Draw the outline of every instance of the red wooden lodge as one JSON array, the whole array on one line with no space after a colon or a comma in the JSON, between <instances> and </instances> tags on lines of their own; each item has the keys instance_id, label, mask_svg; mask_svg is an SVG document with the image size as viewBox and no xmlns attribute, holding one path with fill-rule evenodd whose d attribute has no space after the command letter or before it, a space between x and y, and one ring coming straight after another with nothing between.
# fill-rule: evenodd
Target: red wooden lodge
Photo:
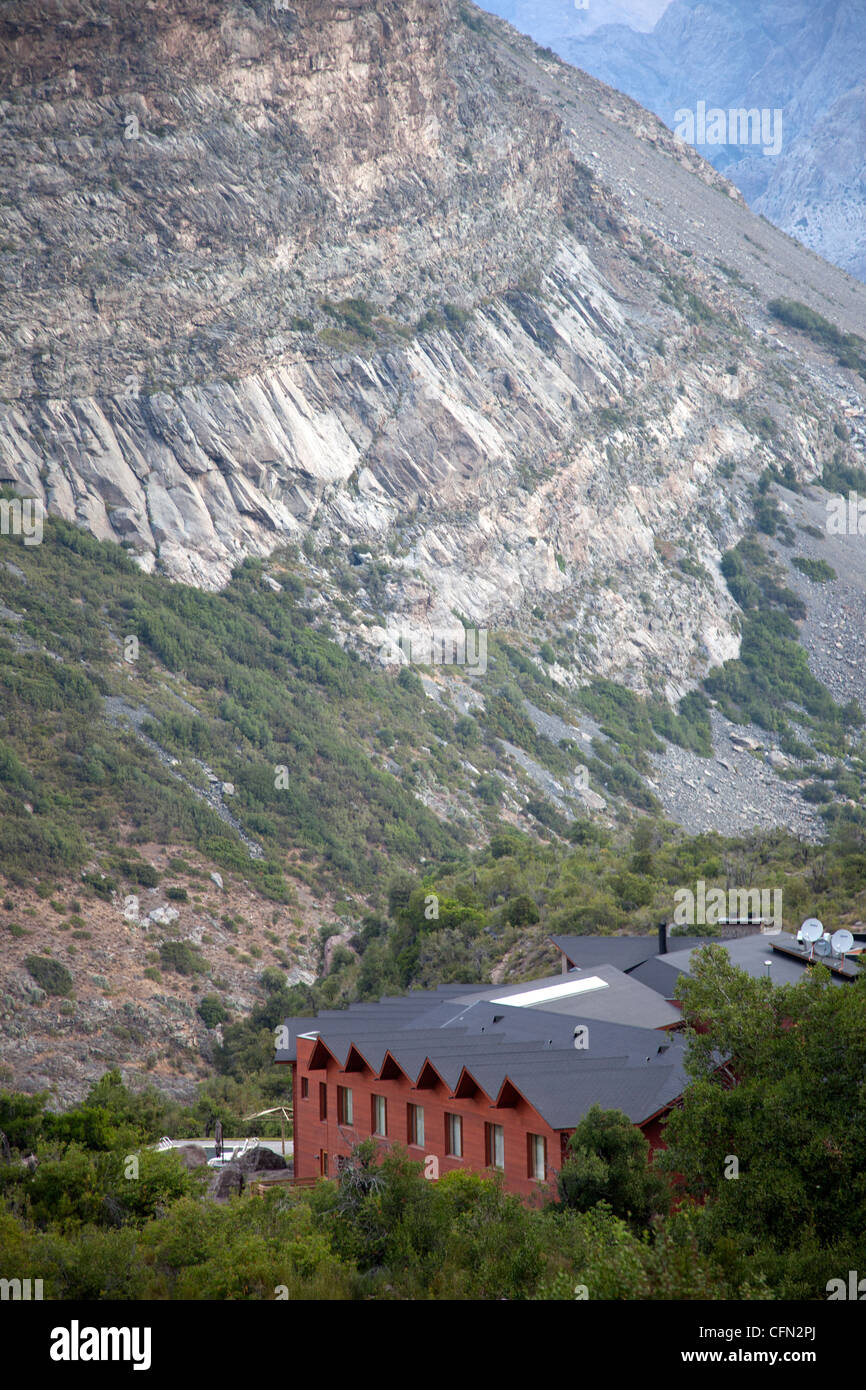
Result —
<instances>
[{"instance_id":1,"label":"red wooden lodge","mask_svg":"<svg viewBox=\"0 0 866 1390\"><path fill-rule=\"evenodd\" d=\"M287 1021L276 1061L292 1066L295 1179L333 1176L358 1142L371 1136L384 1147L399 1143L435 1177L457 1168L500 1171L507 1189L527 1196L552 1179L563 1164L568 1138L593 1104L625 1112L655 1148L661 1143L661 1120L680 1097L686 1082L679 1010L656 991L607 964L518 985L450 986Z\"/></svg>"}]
</instances>

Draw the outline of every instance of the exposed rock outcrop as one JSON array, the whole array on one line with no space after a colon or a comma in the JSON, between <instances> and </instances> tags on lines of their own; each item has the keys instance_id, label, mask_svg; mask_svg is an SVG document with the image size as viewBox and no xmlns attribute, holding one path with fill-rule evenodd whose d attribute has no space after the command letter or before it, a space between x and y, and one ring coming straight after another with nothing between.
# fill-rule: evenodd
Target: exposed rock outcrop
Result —
<instances>
[{"instance_id":1,"label":"exposed rock outcrop","mask_svg":"<svg viewBox=\"0 0 866 1390\"><path fill-rule=\"evenodd\" d=\"M362 565L356 614L335 624L340 640L379 649L374 612L426 634L462 616L472 624L566 633L574 640L567 682L598 672L675 697L739 648L731 602L718 568L719 554L743 532L750 488L768 463L813 477L834 449L840 372L817 373L795 334L785 355L767 328L766 299L784 293L826 310L848 331L866 320L866 292L749 213L731 184L630 100L542 55L502 23L451 0L379 0L375 6L323 0L291 8L200 0L157 0L145 7L109 0L97 20L80 0L23 5L1 19L4 132L16 151L0 213L6 229L4 351L0 366L0 475L99 536L128 545L143 566L204 587L222 586L239 559L302 540L326 574L354 551L388 569L375 595Z\"/></svg>"},{"instance_id":2,"label":"exposed rock outcrop","mask_svg":"<svg viewBox=\"0 0 866 1390\"><path fill-rule=\"evenodd\" d=\"M243 1174L252 1174L260 1172L284 1170L288 1166L285 1158L265 1146L258 1146L244 1154L236 1161L236 1165Z\"/></svg>"}]
</instances>

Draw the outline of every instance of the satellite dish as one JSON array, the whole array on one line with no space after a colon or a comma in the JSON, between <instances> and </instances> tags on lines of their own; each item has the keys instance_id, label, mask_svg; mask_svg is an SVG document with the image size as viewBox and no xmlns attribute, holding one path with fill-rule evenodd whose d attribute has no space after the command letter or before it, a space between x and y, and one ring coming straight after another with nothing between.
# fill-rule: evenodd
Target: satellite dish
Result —
<instances>
[{"instance_id":1,"label":"satellite dish","mask_svg":"<svg viewBox=\"0 0 866 1390\"><path fill-rule=\"evenodd\" d=\"M823 938L816 941L814 947L815 954L822 957L826 957L832 954L832 947L829 941Z\"/></svg>"},{"instance_id":2,"label":"satellite dish","mask_svg":"<svg viewBox=\"0 0 866 1390\"><path fill-rule=\"evenodd\" d=\"M801 927L800 934L805 941L811 943L817 942L823 933L823 925L818 918L808 918L803 923Z\"/></svg>"},{"instance_id":3,"label":"satellite dish","mask_svg":"<svg viewBox=\"0 0 866 1390\"><path fill-rule=\"evenodd\" d=\"M835 932L831 938L831 943L834 953L838 955L843 955L853 947L854 943L854 938L851 932L846 929L840 929Z\"/></svg>"}]
</instances>

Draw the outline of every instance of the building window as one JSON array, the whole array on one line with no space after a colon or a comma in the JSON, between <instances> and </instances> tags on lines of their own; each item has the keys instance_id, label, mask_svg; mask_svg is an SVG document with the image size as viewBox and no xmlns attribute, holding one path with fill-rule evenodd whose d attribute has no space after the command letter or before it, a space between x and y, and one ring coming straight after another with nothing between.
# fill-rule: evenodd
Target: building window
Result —
<instances>
[{"instance_id":1,"label":"building window","mask_svg":"<svg viewBox=\"0 0 866 1390\"><path fill-rule=\"evenodd\" d=\"M309 1089L309 1079L306 1077L301 1077L301 1099L308 1099Z\"/></svg>"},{"instance_id":2,"label":"building window","mask_svg":"<svg viewBox=\"0 0 866 1390\"><path fill-rule=\"evenodd\" d=\"M424 1111L422 1107L410 1103L407 1108L408 1112L408 1143L412 1145L423 1147L425 1142L424 1133Z\"/></svg>"},{"instance_id":3,"label":"building window","mask_svg":"<svg viewBox=\"0 0 866 1390\"><path fill-rule=\"evenodd\" d=\"M353 1094L351 1089L337 1086L337 1101L338 1123L342 1125L351 1126L353 1123Z\"/></svg>"},{"instance_id":4,"label":"building window","mask_svg":"<svg viewBox=\"0 0 866 1390\"><path fill-rule=\"evenodd\" d=\"M323 1082L319 1082L319 1117L321 1122L327 1120L328 1109L327 1100L327 1084Z\"/></svg>"},{"instance_id":5,"label":"building window","mask_svg":"<svg viewBox=\"0 0 866 1390\"><path fill-rule=\"evenodd\" d=\"M328 1155L325 1150L320 1150L320 1173L322 1177L327 1177L329 1170Z\"/></svg>"},{"instance_id":6,"label":"building window","mask_svg":"<svg viewBox=\"0 0 866 1390\"><path fill-rule=\"evenodd\" d=\"M375 1094L372 1097L371 1129L373 1134L383 1137L387 1135L387 1120L386 1097Z\"/></svg>"},{"instance_id":7,"label":"building window","mask_svg":"<svg viewBox=\"0 0 866 1390\"><path fill-rule=\"evenodd\" d=\"M486 1165L503 1171L505 1167L504 1138L504 1130L501 1125L491 1124L486 1124L485 1128L486 1136Z\"/></svg>"},{"instance_id":8,"label":"building window","mask_svg":"<svg viewBox=\"0 0 866 1390\"><path fill-rule=\"evenodd\" d=\"M546 1141L544 1137L536 1134L528 1134L528 1174L530 1178L540 1181L544 1181L546 1176Z\"/></svg>"},{"instance_id":9,"label":"building window","mask_svg":"<svg viewBox=\"0 0 866 1390\"><path fill-rule=\"evenodd\" d=\"M462 1119L460 1115L446 1112L446 1155L459 1158L463 1157L462 1134Z\"/></svg>"}]
</instances>

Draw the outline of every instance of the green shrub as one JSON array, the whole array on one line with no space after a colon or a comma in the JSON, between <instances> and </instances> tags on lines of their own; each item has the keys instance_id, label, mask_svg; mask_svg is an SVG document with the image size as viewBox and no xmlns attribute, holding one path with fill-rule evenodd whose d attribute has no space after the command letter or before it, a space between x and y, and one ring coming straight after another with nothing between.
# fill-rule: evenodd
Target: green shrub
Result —
<instances>
[{"instance_id":1,"label":"green shrub","mask_svg":"<svg viewBox=\"0 0 866 1390\"><path fill-rule=\"evenodd\" d=\"M522 928L537 923L540 919L540 913L534 900L526 894L521 894L510 901L505 910L505 921L511 926Z\"/></svg>"},{"instance_id":2,"label":"green shrub","mask_svg":"<svg viewBox=\"0 0 866 1390\"><path fill-rule=\"evenodd\" d=\"M823 559L813 559L805 557L794 557L792 561L793 565L814 582L820 583L835 581L838 577L835 570Z\"/></svg>"},{"instance_id":3,"label":"green shrub","mask_svg":"<svg viewBox=\"0 0 866 1390\"><path fill-rule=\"evenodd\" d=\"M219 996L213 994L202 997L197 1007L197 1012L207 1028L211 1029L228 1020L230 1015Z\"/></svg>"},{"instance_id":4,"label":"green shrub","mask_svg":"<svg viewBox=\"0 0 866 1390\"><path fill-rule=\"evenodd\" d=\"M830 787L820 781L814 781L807 784L802 788L801 793L802 797L807 801L814 804L819 804L831 800L832 794Z\"/></svg>"},{"instance_id":5,"label":"green shrub","mask_svg":"<svg viewBox=\"0 0 866 1390\"><path fill-rule=\"evenodd\" d=\"M161 943L159 950L160 961L163 968L172 970L182 975L188 975L206 973L207 965L200 952L186 942L174 941Z\"/></svg>"},{"instance_id":6,"label":"green shrub","mask_svg":"<svg viewBox=\"0 0 866 1390\"><path fill-rule=\"evenodd\" d=\"M679 569L684 573L693 578L703 581L710 581L711 577L705 566L698 561L687 555L679 558L677 562Z\"/></svg>"},{"instance_id":7,"label":"green shrub","mask_svg":"<svg viewBox=\"0 0 866 1390\"><path fill-rule=\"evenodd\" d=\"M401 669L397 677L397 683L401 688L414 694L423 697L425 694L423 683L417 673L404 666Z\"/></svg>"},{"instance_id":8,"label":"green shrub","mask_svg":"<svg viewBox=\"0 0 866 1390\"><path fill-rule=\"evenodd\" d=\"M73 981L70 972L60 962L45 956L31 955L25 958L24 964L33 979L47 994L65 996L71 993Z\"/></svg>"},{"instance_id":9,"label":"green shrub","mask_svg":"<svg viewBox=\"0 0 866 1390\"><path fill-rule=\"evenodd\" d=\"M768 309L777 320L805 333L814 341L834 351L840 365L857 370L866 376L866 342L857 335L843 332L828 320L801 302L783 298L769 301Z\"/></svg>"},{"instance_id":10,"label":"green shrub","mask_svg":"<svg viewBox=\"0 0 866 1390\"><path fill-rule=\"evenodd\" d=\"M82 882L88 886L99 896L107 900L111 898L112 894L117 891L117 883L112 877L95 872L82 875Z\"/></svg>"},{"instance_id":11,"label":"green shrub","mask_svg":"<svg viewBox=\"0 0 866 1390\"><path fill-rule=\"evenodd\" d=\"M261 973L259 977L259 981L263 989L268 993L275 993L285 988L286 981L284 972L273 966L268 966Z\"/></svg>"},{"instance_id":12,"label":"green shrub","mask_svg":"<svg viewBox=\"0 0 866 1390\"><path fill-rule=\"evenodd\" d=\"M377 334L371 324L375 311L372 305L360 298L348 298L336 304L326 299L321 302L321 308L347 328L364 339L375 340Z\"/></svg>"},{"instance_id":13,"label":"green shrub","mask_svg":"<svg viewBox=\"0 0 866 1390\"><path fill-rule=\"evenodd\" d=\"M490 774L483 774L477 781L475 787L475 794L488 805L497 805L502 801L503 787L499 778Z\"/></svg>"}]
</instances>

